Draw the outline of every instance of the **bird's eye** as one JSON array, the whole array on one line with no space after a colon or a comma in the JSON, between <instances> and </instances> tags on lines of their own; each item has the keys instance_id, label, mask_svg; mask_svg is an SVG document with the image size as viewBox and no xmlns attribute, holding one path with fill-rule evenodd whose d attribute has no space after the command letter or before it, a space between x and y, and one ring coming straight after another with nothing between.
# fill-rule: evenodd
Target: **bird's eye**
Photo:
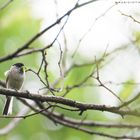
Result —
<instances>
[{"instance_id":1,"label":"bird's eye","mask_svg":"<svg viewBox=\"0 0 140 140\"><path fill-rule=\"evenodd\" d=\"M25 72L24 71L24 67L21 67L20 70L21 73Z\"/></svg>"}]
</instances>

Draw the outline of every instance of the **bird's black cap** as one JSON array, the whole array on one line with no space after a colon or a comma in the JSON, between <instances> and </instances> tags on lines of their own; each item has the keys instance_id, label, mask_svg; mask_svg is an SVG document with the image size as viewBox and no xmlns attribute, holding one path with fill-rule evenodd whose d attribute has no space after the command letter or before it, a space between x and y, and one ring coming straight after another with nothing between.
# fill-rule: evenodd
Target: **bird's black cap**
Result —
<instances>
[{"instance_id":1,"label":"bird's black cap","mask_svg":"<svg viewBox=\"0 0 140 140\"><path fill-rule=\"evenodd\" d=\"M19 68L25 65L22 63L16 63L12 65L18 67L19 67Z\"/></svg>"}]
</instances>

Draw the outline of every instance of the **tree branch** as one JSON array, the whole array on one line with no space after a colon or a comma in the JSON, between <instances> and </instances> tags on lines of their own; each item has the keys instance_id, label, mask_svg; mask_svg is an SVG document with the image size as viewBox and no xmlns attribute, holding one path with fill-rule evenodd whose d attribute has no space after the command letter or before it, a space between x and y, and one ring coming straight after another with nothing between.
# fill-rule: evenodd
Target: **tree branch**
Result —
<instances>
[{"instance_id":1,"label":"tree branch","mask_svg":"<svg viewBox=\"0 0 140 140\"><path fill-rule=\"evenodd\" d=\"M65 118L61 115L60 117L53 113L47 110L40 113L54 122L54 123L58 123L67 127L71 128L87 133L91 135L95 135L99 136L106 137L113 139L132 139L136 140L140 139L140 138L138 135L137 137L131 136L121 135L123 136L114 135L101 132L97 132L89 129L87 128L81 127L81 125L77 124L79 125L70 122L64 119ZM39 110L34 107L29 105L25 100L21 100L23 104L24 104L36 112L39 112ZM41 107L42 109L42 106Z\"/></svg>"},{"instance_id":2,"label":"tree branch","mask_svg":"<svg viewBox=\"0 0 140 140\"><path fill-rule=\"evenodd\" d=\"M2 95L6 95L11 96L20 97L33 100L36 101L47 102L51 102L60 104L68 106L75 108L79 108L81 111L92 110L105 111L121 115L122 116L127 115L138 116L138 117L140 116L140 112L139 112L136 110L120 110L119 107L110 106L102 105L97 105L93 104L83 103L69 99L61 97L48 95L40 95L27 92L19 92L7 89L1 88L0 89L0 94Z\"/></svg>"},{"instance_id":3,"label":"tree branch","mask_svg":"<svg viewBox=\"0 0 140 140\"><path fill-rule=\"evenodd\" d=\"M9 1L5 3L1 8L0 6L0 11L4 10L4 9L10 5L13 1L14 0L9 0Z\"/></svg>"},{"instance_id":4,"label":"tree branch","mask_svg":"<svg viewBox=\"0 0 140 140\"><path fill-rule=\"evenodd\" d=\"M63 19L67 16L68 16L74 11L77 9L89 4L93 3L94 2L98 0L90 0L90 1L80 4L79 4L76 2L75 6L71 9L68 11L62 16L49 26L45 28L45 29L38 33L34 36L26 43L21 47L16 50L16 51L12 53L7 55L8 56L0 57L0 62L3 62L8 60L13 59L20 56L19 54L19 56L17 55L23 51L23 50L28 49L30 45L42 35L47 31L49 30L56 25L60 23L62 19ZM42 50L43 49L37 49L39 50L34 50L31 52L36 52L36 51L38 52ZM46 47L44 48L48 48L53 45L52 44L52 43ZM57 36L58 38L58 36L60 32L59 32ZM63 30L63 27L62 28Z\"/></svg>"}]
</instances>

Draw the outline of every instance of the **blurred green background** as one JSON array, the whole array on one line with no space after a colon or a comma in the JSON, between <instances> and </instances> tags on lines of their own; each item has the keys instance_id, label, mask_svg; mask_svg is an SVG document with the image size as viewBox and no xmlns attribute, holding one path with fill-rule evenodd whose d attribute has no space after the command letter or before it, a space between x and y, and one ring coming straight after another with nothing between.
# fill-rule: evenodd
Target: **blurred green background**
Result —
<instances>
[{"instance_id":1,"label":"blurred green background","mask_svg":"<svg viewBox=\"0 0 140 140\"><path fill-rule=\"evenodd\" d=\"M9 6L2 10L0 10L0 58L13 52L23 45L31 38L41 30L42 19L35 18L31 13L31 10L28 2L26 1L14 0ZM56 125L51 121L44 117L40 115L35 115L35 116L24 119L9 133L3 136L0 136L0 140L62 140L108 140L108 138L100 137L83 133L79 131L59 125ZM87 120L90 120L104 122L131 122L135 123L139 122L139 119L134 117L126 117L122 119L121 116L115 115L109 113L105 113L94 111L87 111L80 117L77 112L73 113L74 112L64 111L58 108L58 111L64 114L73 118L77 118L82 119L86 117ZM85 86L85 87L73 89L66 97L72 99L84 102L91 103L102 103L99 87ZM41 54L32 54L27 56L22 57L0 63L0 80L5 80L4 72L9 69L10 65L11 65L17 62L23 62L28 67L37 70L41 61ZM68 75L64 86L71 85L79 83L90 73L92 68L96 68L90 65L85 67L78 67L73 69ZM135 85L125 84L127 85L122 85L116 90L120 96L123 100L127 100L133 94L136 87ZM59 52L59 48L50 50L48 58L50 66L51 65L56 65L53 67L57 67L57 74L52 71L56 70L50 68L49 72L49 79L52 83L58 77L59 69L56 62L50 62L52 59L50 56ZM28 89L30 92L30 88L35 92L37 84L38 88L42 86L39 81L39 80L35 78L33 74L28 74L24 87L24 89ZM132 131L123 129L121 131L117 129L93 128L94 131L105 132L112 134L131 134ZM78 54L74 61L82 63L84 62L88 62L88 58L84 58L81 54ZM0 128L2 128L13 119L0 118ZM36 48L43 47L41 40L37 40L30 46ZM126 78L126 82L135 82L134 77L130 75ZM16 102L14 106L14 112L18 112L20 109L20 107L16 108L19 103L20 102ZM0 104L0 110L2 110L4 101L4 97L1 97ZM138 109L139 107L139 100L133 105ZM0 7L7 1L3 0L0 0ZM96 82L92 79L85 84L95 83ZM120 103L116 100L113 104L117 105ZM109 63L108 60L103 64L105 65ZM42 70L40 75L44 76ZM133 131L133 135L134 134L138 132L137 131ZM62 95L63 93L58 93L58 95ZM98 56L101 56L99 52ZM117 88L115 86L113 89ZM34 83L34 79L36 80Z\"/></svg>"}]
</instances>

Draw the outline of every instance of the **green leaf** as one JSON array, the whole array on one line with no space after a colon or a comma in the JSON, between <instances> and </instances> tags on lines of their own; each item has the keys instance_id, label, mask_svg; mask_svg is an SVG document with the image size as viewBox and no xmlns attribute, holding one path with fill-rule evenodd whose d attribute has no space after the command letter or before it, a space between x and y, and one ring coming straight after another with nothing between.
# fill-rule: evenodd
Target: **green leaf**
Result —
<instances>
[{"instance_id":1,"label":"green leaf","mask_svg":"<svg viewBox=\"0 0 140 140\"><path fill-rule=\"evenodd\" d=\"M130 84L135 82L133 81L135 80L130 79L127 81L126 82L123 86L119 94L120 98L123 100L124 100L128 99L131 94L132 94L135 87L135 84Z\"/></svg>"}]
</instances>

